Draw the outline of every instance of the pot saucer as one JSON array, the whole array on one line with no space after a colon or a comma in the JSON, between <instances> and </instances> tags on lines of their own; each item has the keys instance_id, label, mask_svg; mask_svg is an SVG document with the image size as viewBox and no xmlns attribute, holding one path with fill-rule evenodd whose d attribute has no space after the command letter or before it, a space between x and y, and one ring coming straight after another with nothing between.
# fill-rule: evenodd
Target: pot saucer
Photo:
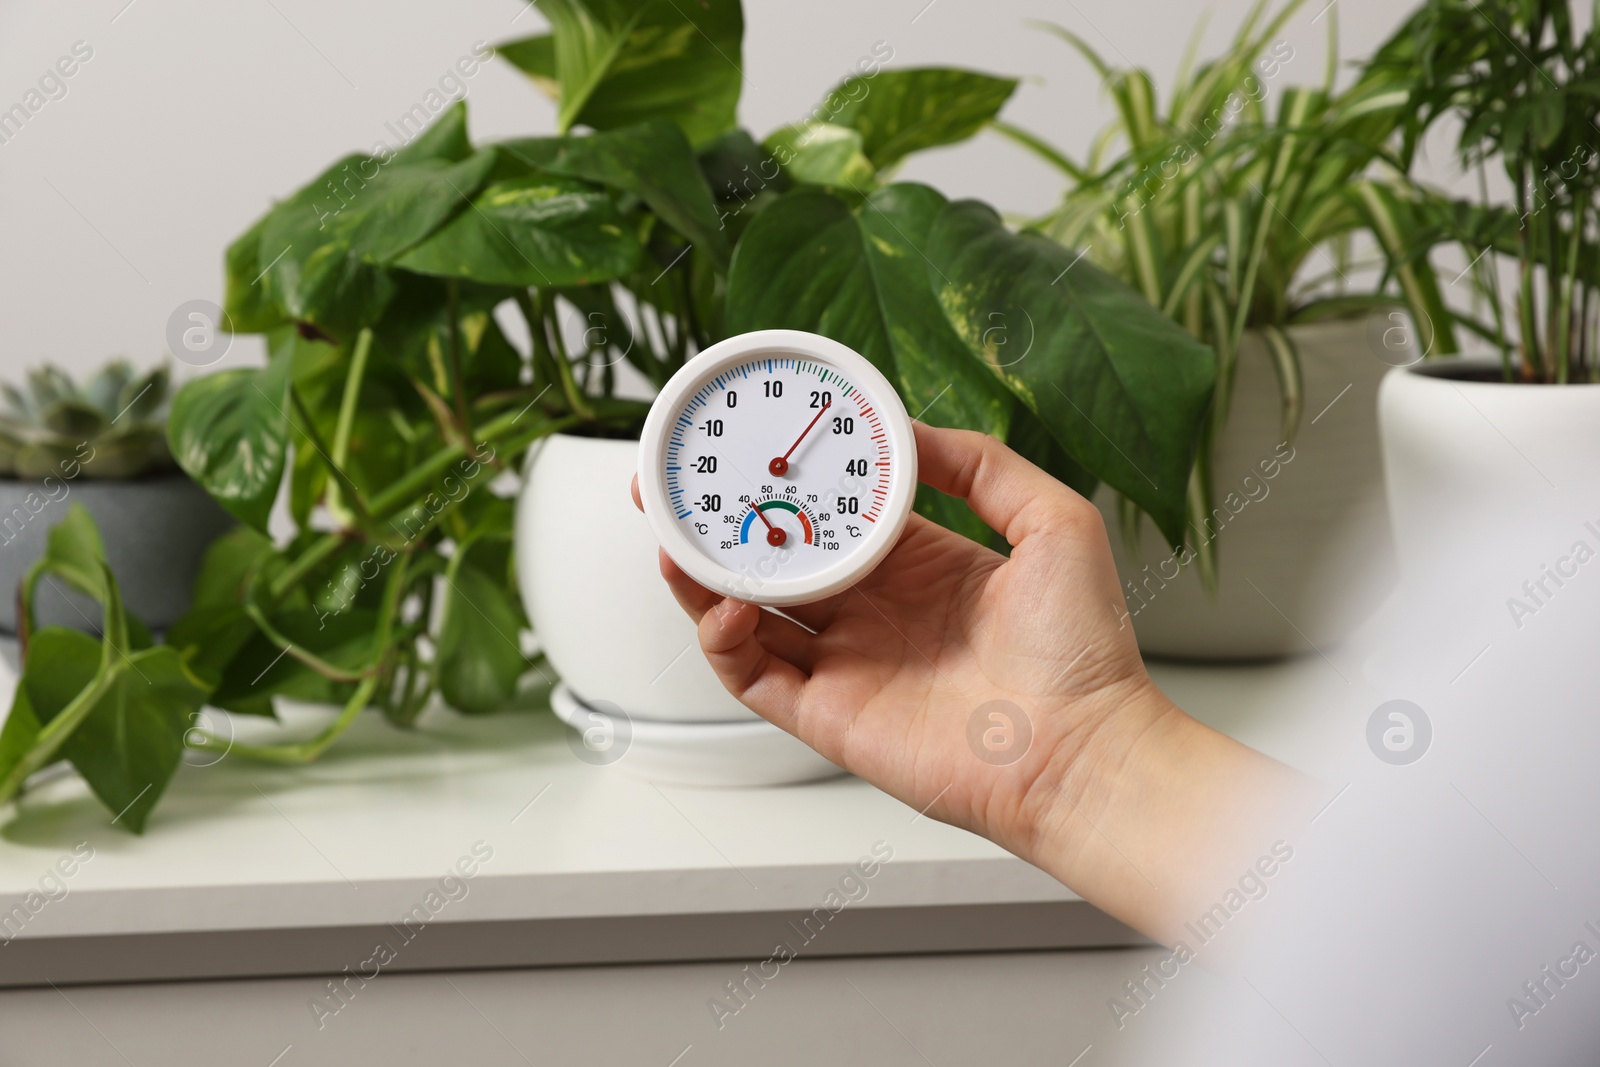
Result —
<instances>
[{"instance_id":1,"label":"pot saucer","mask_svg":"<svg viewBox=\"0 0 1600 1067\"><path fill-rule=\"evenodd\" d=\"M699 787L728 788L797 784L841 775L845 772L790 735L765 720L734 722L660 722L634 718L614 707L596 707L584 702L563 682L551 691L550 706L559 719L578 733L568 739L579 758L594 765L613 765L633 776L657 783Z\"/></svg>"}]
</instances>

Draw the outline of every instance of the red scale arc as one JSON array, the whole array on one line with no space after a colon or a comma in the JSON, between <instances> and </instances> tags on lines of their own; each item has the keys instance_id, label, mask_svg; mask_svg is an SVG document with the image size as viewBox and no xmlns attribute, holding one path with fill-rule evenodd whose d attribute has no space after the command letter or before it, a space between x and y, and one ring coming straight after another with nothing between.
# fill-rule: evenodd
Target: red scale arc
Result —
<instances>
[{"instance_id":1,"label":"red scale arc","mask_svg":"<svg viewBox=\"0 0 1600 1067\"><path fill-rule=\"evenodd\" d=\"M876 465L880 468L890 467L891 462L888 458L888 446L880 419L861 394L857 393L855 397L861 414L873 430L872 440L876 442L880 458ZM874 490L874 499L871 507L862 517L867 521L875 523L881 514L882 504L886 494L885 484L889 473L880 469L879 487Z\"/></svg>"}]
</instances>

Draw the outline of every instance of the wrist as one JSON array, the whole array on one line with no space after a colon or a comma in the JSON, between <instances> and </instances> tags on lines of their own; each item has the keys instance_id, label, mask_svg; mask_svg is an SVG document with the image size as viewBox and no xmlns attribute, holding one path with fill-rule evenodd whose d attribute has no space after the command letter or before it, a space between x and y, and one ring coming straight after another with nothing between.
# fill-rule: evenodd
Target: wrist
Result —
<instances>
[{"instance_id":1,"label":"wrist","mask_svg":"<svg viewBox=\"0 0 1600 1067\"><path fill-rule=\"evenodd\" d=\"M1108 914L1167 944L1181 934L1181 918L1215 896L1217 886L1293 819L1302 817L1316 783L1207 726L1180 710L1142 671L1118 687L1098 692L1096 706L1077 710L1088 724L1077 747L1058 754L1036 789L1040 799L1028 830L1028 851L1019 853Z\"/></svg>"},{"instance_id":2,"label":"wrist","mask_svg":"<svg viewBox=\"0 0 1600 1067\"><path fill-rule=\"evenodd\" d=\"M1173 833L1181 833L1172 809L1185 806L1192 760L1215 739L1232 744L1194 719L1165 696L1143 671L1095 692L1067 710L1083 724L1075 743L1066 742L1053 754L1034 790L1038 798L1027 830L1024 857L1106 912L1142 931L1160 937L1178 875L1173 865Z\"/></svg>"},{"instance_id":3,"label":"wrist","mask_svg":"<svg viewBox=\"0 0 1600 1067\"><path fill-rule=\"evenodd\" d=\"M1094 835L1093 825L1133 776L1132 768L1155 757L1155 751L1178 743L1185 726L1195 722L1167 698L1143 670L1073 698L1054 713L1055 721L1071 725L1053 738L1030 790L1030 799L1015 836L1022 857L1065 880L1057 869L1065 858L1081 853L1085 838Z\"/></svg>"}]
</instances>

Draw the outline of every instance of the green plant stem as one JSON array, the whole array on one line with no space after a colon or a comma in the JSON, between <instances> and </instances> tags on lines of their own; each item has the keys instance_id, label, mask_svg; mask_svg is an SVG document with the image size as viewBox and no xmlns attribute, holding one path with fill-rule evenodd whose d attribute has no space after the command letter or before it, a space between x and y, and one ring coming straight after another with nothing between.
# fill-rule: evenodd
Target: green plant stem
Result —
<instances>
[{"instance_id":1,"label":"green plant stem","mask_svg":"<svg viewBox=\"0 0 1600 1067\"><path fill-rule=\"evenodd\" d=\"M225 741L203 732L196 732L199 740L188 746L203 751L222 751L265 762L300 764L313 762L351 726L375 693L379 679L375 674L364 680L344 706L338 718L320 733L307 741L290 744L257 746Z\"/></svg>"},{"instance_id":2,"label":"green plant stem","mask_svg":"<svg viewBox=\"0 0 1600 1067\"><path fill-rule=\"evenodd\" d=\"M560 323L553 320L552 309L541 305L540 328L546 331L555 368L563 391L570 409L586 420L594 419L594 411L579 387L572 369L572 365L560 332Z\"/></svg>"},{"instance_id":3,"label":"green plant stem","mask_svg":"<svg viewBox=\"0 0 1600 1067\"><path fill-rule=\"evenodd\" d=\"M452 278L447 285L447 315L449 322L449 367L451 378L451 390L455 413L463 439L470 441L473 436L472 426L465 393L465 381L462 366L461 341L460 337L458 283Z\"/></svg>"},{"instance_id":4,"label":"green plant stem","mask_svg":"<svg viewBox=\"0 0 1600 1067\"><path fill-rule=\"evenodd\" d=\"M466 448L456 443L441 449L415 467L404 477L374 497L370 503L370 511L374 522L380 522L395 515L437 479L453 464L466 457ZM268 602L276 603L317 567L337 552L351 537L346 532L334 532L325 535L310 546L269 584ZM480 443L513 444L509 450L513 453L539 437L575 426L585 420L571 416L547 422L523 432L526 443L511 433L522 415L508 412L482 426L479 431Z\"/></svg>"},{"instance_id":5,"label":"green plant stem","mask_svg":"<svg viewBox=\"0 0 1600 1067\"><path fill-rule=\"evenodd\" d=\"M342 470L347 461L352 430L373 336L371 328L364 328L359 332L346 378L329 459L340 482L330 488L328 504L330 511L337 515L342 511L340 492L350 480ZM353 492L355 487L351 484L348 488Z\"/></svg>"},{"instance_id":6,"label":"green plant stem","mask_svg":"<svg viewBox=\"0 0 1600 1067\"><path fill-rule=\"evenodd\" d=\"M363 680L375 672L375 667L371 666L355 671L342 668L296 645L273 626L252 597L248 597L244 605L245 612L267 638L294 659L320 675L334 681L351 682Z\"/></svg>"},{"instance_id":7,"label":"green plant stem","mask_svg":"<svg viewBox=\"0 0 1600 1067\"><path fill-rule=\"evenodd\" d=\"M542 327L543 317L531 291L522 288L515 294L514 299L530 334L533 386L552 387L557 384L559 378L554 359L550 352L547 338ZM538 390L542 396L544 388Z\"/></svg>"},{"instance_id":8,"label":"green plant stem","mask_svg":"<svg viewBox=\"0 0 1600 1067\"><path fill-rule=\"evenodd\" d=\"M310 441L315 451L334 479L334 484L329 486L330 510L342 516L345 510L338 504L337 493L342 486L345 491L350 506L358 516L364 520L371 519L367 507L358 488L343 469L341 462L326 444L315 427L312 414L297 389L291 384L289 391L291 404L305 425L303 432Z\"/></svg>"},{"instance_id":9,"label":"green plant stem","mask_svg":"<svg viewBox=\"0 0 1600 1067\"><path fill-rule=\"evenodd\" d=\"M412 556L403 553L397 560L385 586L383 599L378 612L378 624L373 636L371 661L363 671L363 679L345 705L338 718L314 738L293 744L257 746L233 744L230 750L245 757L274 762L303 763L314 761L344 733L373 698L393 650L391 644L395 624L406 588ZM217 740L206 736L194 747L210 748Z\"/></svg>"},{"instance_id":10,"label":"green plant stem","mask_svg":"<svg viewBox=\"0 0 1600 1067\"><path fill-rule=\"evenodd\" d=\"M1571 232L1560 277L1560 306L1558 324L1559 338L1557 376L1558 382L1564 384L1572 380L1574 292L1583 232L1586 222L1586 206L1580 199L1573 203Z\"/></svg>"}]
</instances>

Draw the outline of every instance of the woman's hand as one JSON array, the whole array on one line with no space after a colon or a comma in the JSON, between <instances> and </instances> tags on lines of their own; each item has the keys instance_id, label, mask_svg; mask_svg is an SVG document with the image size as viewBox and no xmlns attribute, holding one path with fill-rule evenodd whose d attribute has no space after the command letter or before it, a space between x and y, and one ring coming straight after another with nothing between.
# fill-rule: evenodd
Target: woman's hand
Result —
<instances>
[{"instance_id":1,"label":"woman's hand","mask_svg":"<svg viewBox=\"0 0 1600 1067\"><path fill-rule=\"evenodd\" d=\"M921 479L939 491L961 498L1012 546L1009 558L914 514L892 553L854 588L819 603L784 609L791 618L706 590L661 554L661 569L681 605L698 621L700 645L722 682L742 702L838 764L928 815L967 828L1044 867L1089 898L1150 933L1165 930L1156 876L1174 858L1170 831L1138 826L1138 805L1159 802L1170 782L1141 782L1191 758L1206 766L1222 756L1256 755L1196 723L1159 694L1143 667L1125 609L1102 518L1094 506L990 436L915 425ZM1123 841L1105 836L1133 818ZM1130 786L1143 796L1110 798Z\"/></svg>"}]
</instances>

